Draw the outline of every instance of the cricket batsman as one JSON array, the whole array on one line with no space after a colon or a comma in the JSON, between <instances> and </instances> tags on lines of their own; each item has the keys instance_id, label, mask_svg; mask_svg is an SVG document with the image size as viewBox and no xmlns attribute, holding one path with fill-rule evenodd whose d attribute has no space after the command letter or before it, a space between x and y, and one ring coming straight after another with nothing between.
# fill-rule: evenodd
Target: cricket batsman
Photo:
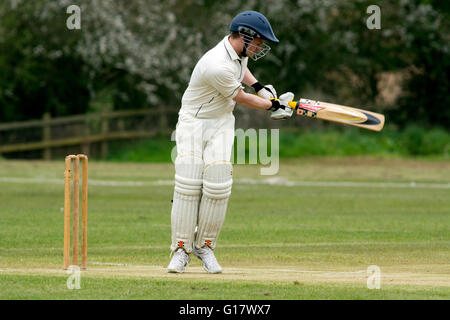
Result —
<instances>
[{"instance_id":1,"label":"cricket batsman","mask_svg":"<svg viewBox=\"0 0 450 320\"><path fill-rule=\"evenodd\" d=\"M175 161L175 184L171 216L171 247L172 257L166 271L173 273L183 273L190 260L191 253L202 260L204 269L209 273L221 273L222 269L215 257L214 252L219 234L224 221L232 186L232 165L230 161L234 139L234 126L235 120L233 112L236 103L251 108L270 111L272 119L285 119L291 116L293 111L288 105L295 95L289 92L278 97L272 85L261 85L247 67L248 57L256 60L266 55L270 49L266 42L279 43L266 16L256 11L246 11L238 14L231 22L230 31L217 45L202 56L193 70L188 87L184 93L176 130L177 157ZM242 84L253 87L257 95L244 92Z\"/></svg>"}]
</instances>

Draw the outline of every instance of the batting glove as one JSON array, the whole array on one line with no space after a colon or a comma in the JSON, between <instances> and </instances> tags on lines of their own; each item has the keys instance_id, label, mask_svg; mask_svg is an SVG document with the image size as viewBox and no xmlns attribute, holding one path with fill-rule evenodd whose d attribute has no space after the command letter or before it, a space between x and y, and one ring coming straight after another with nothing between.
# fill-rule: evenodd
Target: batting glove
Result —
<instances>
[{"instance_id":1,"label":"batting glove","mask_svg":"<svg viewBox=\"0 0 450 320\"><path fill-rule=\"evenodd\" d=\"M289 107L288 103L294 99L294 94L290 92L288 92L283 94L278 98L280 99L271 99L272 103L272 107L268 109L272 111L271 118L275 120L284 120L292 116L293 112L293 109Z\"/></svg>"},{"instance_id":2,"label":"batting glove","mask_svg":"<svg viewBox=\"0 0 450 320\"><path fill-rule=\"evenodd\" d=\"M277 98L277 94L276 91L272 85L262 85L261 83L257 82L252 85L252 86L257 94L257 95L261 97L261 98L268 99L274 98L275 99Z\"/></svg>"}]
</instances>

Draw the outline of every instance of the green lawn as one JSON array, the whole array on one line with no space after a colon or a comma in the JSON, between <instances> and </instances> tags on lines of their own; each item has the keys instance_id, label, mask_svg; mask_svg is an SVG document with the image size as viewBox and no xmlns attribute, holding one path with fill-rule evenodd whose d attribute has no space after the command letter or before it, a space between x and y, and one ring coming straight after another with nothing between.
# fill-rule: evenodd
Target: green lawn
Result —
<instances>
[{"instance_id":1,"label":"green lawn","mask_svg":"<svg viewBox=\"0 0 450 320\"><path fill-rule=\"evenodd\" d=\"M233 190L225 222L215 253L225 272L220 275L209 275L202 270L200 261L194 257L184 275L167 274L164 269L169 261L170 211L173 188L170 184L173 174L173 164L117 163L90 162L88 250L88 270L81 273L81 290L69 290L66 285L68 276L62 268L63 224L63 162L0 161L0 299L450 299L450 162L400 159L352 158L306 158L281 161L278 176L260 176L258 166L235 166ZM366 285L368 275L366 271L371 264L381 268L381 290L369 290Z\"/></svg>"}]
</instances>

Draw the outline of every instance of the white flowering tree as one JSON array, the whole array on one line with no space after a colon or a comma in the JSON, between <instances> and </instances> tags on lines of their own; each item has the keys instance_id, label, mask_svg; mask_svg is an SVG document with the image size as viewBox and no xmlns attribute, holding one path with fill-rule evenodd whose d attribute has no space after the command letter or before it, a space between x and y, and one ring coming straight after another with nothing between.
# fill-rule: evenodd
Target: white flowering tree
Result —
<instances>
[{"instance_id":1,"label":"white flowering tree","mask_svg":"<svg viewBox=\"0 0 450 320\"><path fill-rule=\"evenodd\" d=\"M419 98L422 110L427 105L448 105L448 61L449 25L448 13L434 1L376 1L381 10L381 30L371 30L366 27L367 7L375 3L369 0L269 0L265 1L243 0L161 0L2 0L0 4L0 82L0 118L14 119L14 109L20 113L38 114L50 110L57 114L86 112L89 102L100 100L104 97L117 108L178 108L182 94L188 83L193 67L202 54L217 43L228 31L228 27L234 15L243 10L258 10L269 18L280 43L272 45L272 52L265 58L249 64L251 69L262 82L271 83L281 92L289 90L300 96L308 96L351 104L377 104L380 78L386 72L403 72L411 81L403 83L403 110L407 110L410 101ZM81 7L81 30L70 30L66 28L67 9L71 4ZM434 95L415 94L428 85ZM32 111L25 107L30 100L38 103Z\"/></svg>"}]
</instances>

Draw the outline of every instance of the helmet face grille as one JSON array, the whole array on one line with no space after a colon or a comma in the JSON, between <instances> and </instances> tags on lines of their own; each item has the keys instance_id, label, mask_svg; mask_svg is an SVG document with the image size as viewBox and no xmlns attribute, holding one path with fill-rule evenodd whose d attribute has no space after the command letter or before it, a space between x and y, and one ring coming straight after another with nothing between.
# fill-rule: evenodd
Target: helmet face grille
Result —
<instances>
[{"instance_id":1,"label":"helmet face grille","mask_svg":"<svg viewBox=\"0 0 450 320\"><path fill-rule=\"evenodd\" d=\"M272 48L268 45L264 43L260 46L258 46L251 44L249 44L247 48L247 52L250 52L255 53L250 58L255 61L265 56L271 49Z\"/></svg>"},{"instance_id":2,"label":"helmet face grille","mask_svg":"<svg viewBox=\"0 0 450 320\"><path fill-rule=\"evenodd\" d=\"M242 36L246 51L252 53L252 55L248 56L255 61L263 57L271 50L270 46L264 43L260 46L258 46L251 42L256 38L258 34L254 31L248 28L242 27L251 31L256 35L254 36L250 36L247 32L239 30L239 34Z\"/></svg>"}]
</instances>

